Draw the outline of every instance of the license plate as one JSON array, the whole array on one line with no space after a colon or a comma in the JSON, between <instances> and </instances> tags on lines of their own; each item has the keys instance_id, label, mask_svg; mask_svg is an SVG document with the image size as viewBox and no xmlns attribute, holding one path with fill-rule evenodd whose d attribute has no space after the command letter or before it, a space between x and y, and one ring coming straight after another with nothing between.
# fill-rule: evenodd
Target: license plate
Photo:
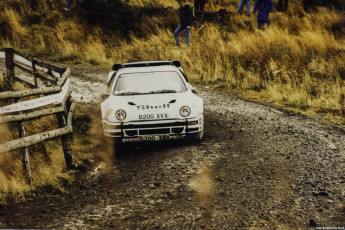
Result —
<instances>
[{"instance_id":1,"label":"license plate","mask_svg":"<svg viewBox=\"0 0 345 230\"><path fill-rule=\"evenodd\" d=\"M142 136L135 138L129 138L123 139L123 142L136 142L157 141L173 140L180 139L181 139L185 136L181 135L176 135L172 136L168 135L159 135L155 136Z\"/></svg>"},{"instance_id":2,"label":"license plate","mask_svg":"<svg viewBox=\"0 0 345 230\"><path fill-rule=\"evenodd\" d=\"M146 120L161 119L167 119L169 118L167 113L163 113L161 114L140 114L138 117L139 120Z\"/></svg>"}]
</instances>

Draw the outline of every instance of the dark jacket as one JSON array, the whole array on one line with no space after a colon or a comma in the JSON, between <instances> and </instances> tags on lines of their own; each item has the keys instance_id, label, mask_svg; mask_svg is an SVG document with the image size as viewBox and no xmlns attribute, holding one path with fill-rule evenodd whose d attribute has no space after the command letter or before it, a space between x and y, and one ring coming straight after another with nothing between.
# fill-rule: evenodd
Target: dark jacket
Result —
<instances>
[{"instance_id":1,"label":"dark jacket","mask_svg":"<svg viewBox=\"0 0 345 230\"><path fill-rule=\"evenodd\" d=\"M264 22L268 22L269 15L270 11L272 14L273 10L273 1L271 0L256 0L255 3L253 12L255 13L258 9L258 16L257 20L260 21Z\"/></svg>"},{"instance_id":2,"label":"dark jacket","mask_svg":"<svg viewBox=\"0 0 345 230\"><path fill-rule=\"evenodd\" d=\"M204 4L206 3L206 0L195 0L194 3L195 5L195 3Z\"/></svg>"},{"instance_id":3,"label":"dark jacket","mask_svg":"<svg viewBox=\"0 0 345 230\"><path fill-rule=\"evenodd\" d=\"M192 8L188 5L184 5L186 6L181 6L179 10L180 21L180 25L184 27L188 26L192 26L191 25L193 21L193 12Z\"/></svg>"}]
</instances>

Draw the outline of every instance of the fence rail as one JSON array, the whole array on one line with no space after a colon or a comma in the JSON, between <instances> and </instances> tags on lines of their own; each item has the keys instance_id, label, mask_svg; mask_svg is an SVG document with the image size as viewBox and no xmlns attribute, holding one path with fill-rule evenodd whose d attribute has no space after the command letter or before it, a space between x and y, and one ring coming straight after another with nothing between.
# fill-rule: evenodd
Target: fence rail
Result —
<instances>
[{"instance_id":1,"label":"fence rail","mask_svg":"<svg viewBox=\"0 0 345 230\"><path fill-rule=\"evenodd\" d=\"M0 153L2 153L7 152L26 147L37 144L41 142L49 140L66 135L72 132L73 132L72 128L72 119L75 109L75 103L72 103L68 116L67 120L67 124L65 127L58 129L26 137L25 137L11 141L10 141L5 144L0 145Z\"/></svg>"},{"instance_id":2,"label":"fence rail","mask_svg":"<svg viewBox=\"0 0 345 230\"><path fill-rule=\"evenodd\" d=\"M76 105L71 102L71 91L69 83L70 68L63 68L44 62L38 60L26 54L20 52L11 48L6 48L0 51L0 58L5 58L6 72L6 80L11 84L18 82L32 88L20 91L12 91L0 92L0 100L8 102L9 101L15 102L5 105L1 104L0 111L0 124L11 123L18 123L19 138L2 144L0 144L0 154L3 153L21 149L23 166L30 181L31 173L27 147L56 138L61 138L65 159L66 165L68 169L73 169L73 158L70 143L71 133L73 135L72 120ZM30 121L50 115L56 115L56 117L59 128L57 129L36 134L29 136L25 136L25 130L23 122ZM28 80L27 76L23 78L16 76L15 71L16 68L30 75L32 82Z\"/></svg>"}]
</instances>

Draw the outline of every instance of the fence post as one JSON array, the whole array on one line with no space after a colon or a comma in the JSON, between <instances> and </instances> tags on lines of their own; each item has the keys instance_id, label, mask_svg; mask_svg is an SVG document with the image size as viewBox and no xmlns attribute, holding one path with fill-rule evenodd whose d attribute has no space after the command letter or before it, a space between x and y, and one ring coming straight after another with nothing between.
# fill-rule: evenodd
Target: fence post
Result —
<instances>
[{"instance_id":1,"label":"fence post","mask_svg":"<svg viewBox=\"0 0 345 230\"><path fill-rule=\"evenodd\" d=\"M37 78L36 74L37 76L36 67L36 59L32 59L32 68L33 72L34 82L35 88L38 88L38 83Z\"/></svg>"},{"instance_id":2,"label":"fence post","mask_svg":"<svg viewBox=\"0 0 345 230\"><path fill-rule=\"evenodd\" d=\"M22 161L23 167L27 174L28 183L30 184L31 182L31 174L30 163L28 151L26 147L22 149ZM23 124L23 122L18 122L19 139L25 137L25 128ZM19 102L18 98L17 100L16 98L16 103ZM18 112L18 114L22 114L22 112Z\"/></svg>"},{"instance_id":3,"label":"fence post","mask_svg":"<svg viewBox=\"0 0 345 230\"><path fill-rule=\"evenodd\" d=\"M15 65L14 64L14 50L11 48L5 48L5 59L6 71L7 79L11 82L13 82L15 77L15 73L14 69Z\"/></svg>"},{"instance_id":4,"label":"fence post","mask_svg":"<svg viewBox=\"0 0 345 230\"><path fill-rule=\"evenodd\" d=\"M67 168L68 169L74 169L72 152L71 147L70 138L71 140L71 134L67 134L67 135L61 137L61 139L63 147L64 155ZM63 113L56 115L58 122L59 127L61 128L67 126L66 115ZM69 108L69 106L66 106L66 112L68 115L68 111L67 108Z\"/></svg>"},{"instance_id":5,"label":"fence post","mask_svg":"<svg viewBox=\"0 0 345 230\"><path fill-rule=\"evenodd\" d=\"M345 116L345 93L342 93L340 99L340 103L341 107L342 115Z\"/></svg>"}]
</instances>

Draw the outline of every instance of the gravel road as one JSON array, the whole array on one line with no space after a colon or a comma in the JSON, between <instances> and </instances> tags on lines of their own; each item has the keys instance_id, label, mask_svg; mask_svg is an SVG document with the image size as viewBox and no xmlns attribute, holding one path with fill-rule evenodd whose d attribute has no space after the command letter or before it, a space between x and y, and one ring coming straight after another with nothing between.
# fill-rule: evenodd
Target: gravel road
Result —
<instances>
[{"instance_id":1,"label":"gravel road","mask_svg":"<svg viewBox=\"0 0 345 230\"><path fill-rule=\"evenodd\" d=\"M161 143L127 147L116 152L108 145L104 145L105 161L89 172L80 176L76 191L63 194L39 196L35 199L6 207L0 207L0 226L6 228L104 229L239 229L262 228L304 229L317 226L330 227L345 227L345 131L342 127L324 124L319 120L266 105L245 100L209 88L199 90L199 94L205 101L205 135L202 142L186 143ZM105 87L107 70L78 66L70 66L75 99L81 103L97 103Z\"/></svg>"}]
</instances>

